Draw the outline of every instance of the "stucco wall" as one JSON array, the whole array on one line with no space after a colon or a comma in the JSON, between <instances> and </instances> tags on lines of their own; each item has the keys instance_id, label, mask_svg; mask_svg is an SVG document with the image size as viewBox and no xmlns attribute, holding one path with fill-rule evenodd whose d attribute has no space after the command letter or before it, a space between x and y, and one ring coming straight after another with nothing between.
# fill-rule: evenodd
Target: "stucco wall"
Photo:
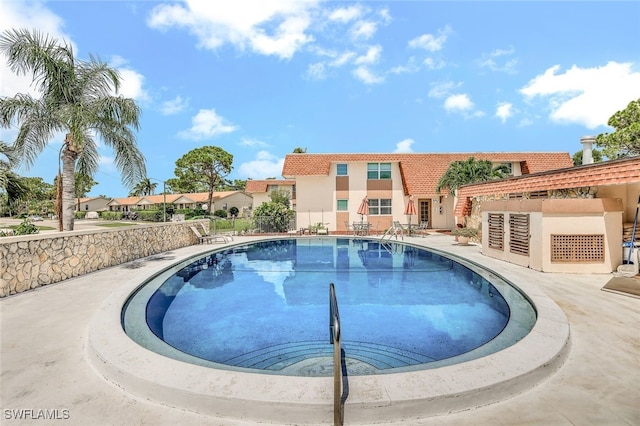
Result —
<instances>
[{"instance_id":1,"label":"stucco wall","mask_svg":"<svg viewBox=\"0 0 640 426\"><path fill-rule=\"evenodd\" d=\"M87 231L75 231L0 238L0 298L49 284L141 258L198 243L197 238L188 227L201 221L208 230L209 220L155 224Z\"/></svg>"},{"instance_id":2,"label":"stucco wall","mask_svg":"<svg viewBox=\"0 0 640 426\"><path fill-rule=\"evenodd\" d=\"M622 201L618 199L554 199L485 201L482 216L482 228L488 233L488 213L504 214L504 250L493 249L489 245L489 235L482 235L482 252L486 255L536 270L546 272L577 273L609 273L615 270L622 260L621 240L622 230ZM604 236L604 255L602 260L564 260L553 262L552 257L552 235L564 236L569 239L580 236L600 235ZM525 214L529 216L529 255L523 255L510 251L510 239L509 218L510 214ZM573 243L571 251L586 252L596 247Z\"/></svg>"}]
</instances>

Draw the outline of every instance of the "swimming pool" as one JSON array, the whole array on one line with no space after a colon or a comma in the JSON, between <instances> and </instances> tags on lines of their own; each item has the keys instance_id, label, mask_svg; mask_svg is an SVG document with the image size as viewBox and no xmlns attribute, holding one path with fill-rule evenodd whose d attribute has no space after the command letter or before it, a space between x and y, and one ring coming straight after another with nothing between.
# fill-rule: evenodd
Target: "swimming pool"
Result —
<instances>
[{"instance_id":1,"label":"swimming pool","mask_svg":"<svg viewBox=\"0 0 640 426\"><path fill-rule=\"evenodd\" d=\"M128 335L139 344L164 356L208 367L279 375L324 376L332 374L331 353L328 330L328 288L330 281L335 284L342 320L342 336L349 375L383 374L434 368L480 358L513 345L529 333L536 320L536 311L520 291L495 274L459 259L455 260L445 254L403 243L375 240L340 238L305 238L258 241L211 252L188 261L169 276L159 276L140 287L127 302L122 315L123 326Z\"/></svg>"}]
</instances>

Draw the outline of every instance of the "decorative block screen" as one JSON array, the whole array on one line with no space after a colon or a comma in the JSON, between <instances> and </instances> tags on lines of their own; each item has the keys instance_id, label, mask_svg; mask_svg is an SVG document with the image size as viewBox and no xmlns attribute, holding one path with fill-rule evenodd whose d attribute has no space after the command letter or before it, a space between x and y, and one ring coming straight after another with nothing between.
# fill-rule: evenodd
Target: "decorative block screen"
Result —
<instances>
[{"instance_id":1,"label":"decorative block screen","mask_svg":"<svg viewBox=\"0 0 640 426\"><path fill-rule=\"evenodd\" d=\"M504 250L504 214L492 213L488 213L488 246L493 249L500 250Z\"/></svg>"},{"instance_id":2,"label":"decorative block screen","mask_svg":"<svg viewBox=\"0 0 640 426\"><path fill-rule=\"evenodd\" d=\"M530 230L530 214L510 214L509 219L510 253L526 256L529 256Z\"/></svg>"},{"instance_id":3,"label":"decorative block screen","mask_svg":"<svg viewBox=\"0 0 640 426\"><path fill-rule=\"evenodd\" d=\"M564 262L577 263L581 262L586 263L603 263L605 260L604 235L599 234L595 235L559 235L551 234L551 262L561 263Z\"/></svg>"}]
</instances>

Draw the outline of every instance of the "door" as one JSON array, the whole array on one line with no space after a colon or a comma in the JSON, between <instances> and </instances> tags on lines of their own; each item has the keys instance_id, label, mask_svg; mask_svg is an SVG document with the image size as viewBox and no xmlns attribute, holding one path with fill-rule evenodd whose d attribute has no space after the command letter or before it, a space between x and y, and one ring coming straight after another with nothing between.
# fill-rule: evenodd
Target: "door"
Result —
<instances>
[{"instance_id":1,"label":"door","mask_svg":"<svg viewBox=\"0 0 640 426\"><path fill-rule=\"evenodd\" d=\"M431 200L427 199L420 199L419 202L419 209L418 213L419 219L419 224L426 223L428 228L431 228L430 215Z\"/></svg>"}]
</instances>

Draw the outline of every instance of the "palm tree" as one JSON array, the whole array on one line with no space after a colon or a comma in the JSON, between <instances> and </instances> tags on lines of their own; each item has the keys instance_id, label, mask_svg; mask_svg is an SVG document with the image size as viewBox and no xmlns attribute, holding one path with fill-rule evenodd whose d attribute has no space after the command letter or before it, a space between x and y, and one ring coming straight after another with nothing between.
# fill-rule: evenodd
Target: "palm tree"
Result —
<instances>
[{"instance_id":1,"label":"palm tree","mask_svg":"<svg viewBox=\"0 0 640 426\"><path fill-rule=\"evenodd\" d=\"M7 199L7 205L9 205L20 198L27 192L20 177L11 170L18 163L13 148L4 142L0 140L0 188L6 193Z\"/></svg>"},{"instance_id":2,"label":"palm tree","mask_svg":"<svg viewBox=\"0 0 640 426\"><path fill-rule=\"evenodd\" d=\"M464 161L455 161L451 163L446 171L439 180L435 191L440 194L443 189L448 189L450 193L454 194L460 186L467 184L482 182L505 177L507 171L507 166L503 165L493 166L492 162L488 160L476 160L473 156Z\"/></svg>"},{"instance_id":3,"label":"palm tree","mask_svg":"<svg viewBox=\"0 0 640 426\"><path fill-rule=\"evenodd\" d=\"M60 230L72 230L74 225L74 199L75 191L74 172L92 177L98 171L99 154L95 137L100 137L105 144L113 149L116 167L121 171L123 183L129 187L146 176L145 158L137 147L134 130L138 130L140 110L134 100L117 95L120 85L119 73L97 58L91 56L89 62L75 59L71 45L48 37L35 30L16 29L6 31L0 37L0 51L6 56L9 67L18 75L32 74L32 80L42 96L38 99L26 94L0 98L0 125L8 129L13 123L20 126L14 146L24 164L31 166L53 137L60 132L66 132L64 143L60 150L62 165L61 211Z\"/></svg>"},{"instance_id":4,"label":"palm tree","mask_svg":"<svg viewBox=\"0 0 640 426\"><path fill-rule=\"evenodd\" d=\"M17 159L15 157L13 149L9 145L2 141L0 141L0 187L6 188L13 166L17 163Z\"/></svg>"},{"instance_id":5,"label":"palm tree","mask_svg":"<svg viewBox=\"0 0 640 426\"><path fill-rule=\"evenodd\" d=\"M153 195L157 186L157 183L151 182L150 178L145 178L136 184L132 190L129 194L129 196L138 196Z\"/></svg>"}]
</instances>

